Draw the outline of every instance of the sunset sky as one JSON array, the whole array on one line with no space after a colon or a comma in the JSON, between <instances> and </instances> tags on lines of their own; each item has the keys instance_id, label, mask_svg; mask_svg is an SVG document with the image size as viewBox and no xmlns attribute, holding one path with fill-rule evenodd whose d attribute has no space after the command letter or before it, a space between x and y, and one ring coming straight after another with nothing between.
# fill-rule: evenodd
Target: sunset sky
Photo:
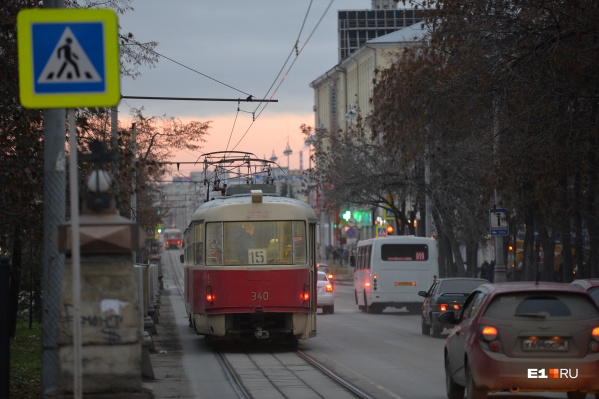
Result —
<instances>
[{"instance_id":1,"label":"sunset sky","mask_svg":"<svg viewBox=\"0 0 599 399\"><path fill-rule=\"evenodd\" d=\"M171 2L160 0L138 0L133 2L134 11L118 18L122 33L132 32L140 42L155 41L159 43L156 51L163 56L155 69L141 68L142 76L136 79L126 78L121 83L122 96L178 97L244 99L250 94L257 98L272 98L279 101L264 108L255 103L240 102L167 101L124 99L119 106L119 114L125 118L132 107L137 108L144 107L146 115L173 116L183 120L214 121L203 152L228 150L247 151L269 158L274 151L281 166L287 167L287 158L282 154L288 142L293 152L289 159L292 170L299 167L299 152L303 151L304 168L308 168L308 151L299 127L303 123L314 126L314 96L309 84L337 64L337 9L371 9L371 0L317 0L313 1L247 0L180 0ZM200 154L179 153L175 161L195 161ZM253 112L257 119L252 124Z\"/></svg>"}]
</instances>

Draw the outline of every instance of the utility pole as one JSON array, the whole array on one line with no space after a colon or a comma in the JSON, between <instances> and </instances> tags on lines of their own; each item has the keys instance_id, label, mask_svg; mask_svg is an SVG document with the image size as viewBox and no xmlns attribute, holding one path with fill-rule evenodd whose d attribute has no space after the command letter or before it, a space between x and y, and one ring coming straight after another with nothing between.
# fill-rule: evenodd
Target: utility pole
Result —
<instances>
[{"instance_id":1,"label":"utility pole","mask_svg":"<svg viewBox=\"0 0 599 399\"><path fill-rule=\"evenodd\" d=\"M59 307L65 263L65 257L58 250L52 241L59 225L65 221L66 199L66 170L65 151L66 113L64 108L44 110L44 185L43 190L44 206L43 271L42 289L44 293L42 307L43 305L42 364L42 392L57 384L59 376L59 365L57 336L59 315ZM44 8L65 8L64 0L43 0Z\"/></svg>"},{"instance_id":2,"label":"utility pole","mask_svg":"<svg viewBox=\"0 0 599 399\"><path fill-rule=\"evenodd\" d=\"M10 398L10 328L12 321L10 315L11 303L10 292L10 258L6 256L0 256L0 398Z\"/></svg>"}]
</instances>

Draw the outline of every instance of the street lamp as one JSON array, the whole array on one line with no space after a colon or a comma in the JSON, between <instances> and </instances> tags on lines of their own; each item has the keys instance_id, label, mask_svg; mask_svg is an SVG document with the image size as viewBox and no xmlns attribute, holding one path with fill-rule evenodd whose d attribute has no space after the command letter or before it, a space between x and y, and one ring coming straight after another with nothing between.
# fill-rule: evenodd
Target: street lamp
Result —
<instances>
[{"instance_id":1,"label":"street lamp","mask_svg":"<svg viewBox=\"0 0 599 399\"><path fill-rule=\"evenodd\" d=\"M290 168L289 157L292 153L292 151L289 145L289 143L288 141L286 149L284 151L284 155L288 156L287 157L288 165L288 169L286 178L287 186L287 197L290 197L290 181L289 183Z\"/></svg>"},{"instance_id":2,"label":"street lamp","mask_svg":"<svg viewBox=\"0 0 599 399\"><path fill-rule=\"evenodd\" d=\"M358 115L358 112L356 108L355 109L353 105L350 105L347 114L346 112L345 118L348 123L348 125L351 125L353 121L354 117Z\"/></svg>"}]
</instances>

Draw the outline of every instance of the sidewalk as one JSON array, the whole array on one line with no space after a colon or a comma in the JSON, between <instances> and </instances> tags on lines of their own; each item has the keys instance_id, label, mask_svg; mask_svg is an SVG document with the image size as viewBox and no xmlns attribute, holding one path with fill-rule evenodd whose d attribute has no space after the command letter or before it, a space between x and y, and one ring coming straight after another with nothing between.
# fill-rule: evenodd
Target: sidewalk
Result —
<instances>
[{"instance_id":1,"label":"sidewalk","mask_svg":"<svg viewBox=\"0 0 599 399\"><path fill-rule=\"evenodd\" d=\"M338 284L349 285L353 285L353 268L348 266L341 266L330 264L328 266L333 274L333 278L334 282Z\"/></svg>"},{"instance_id":2,"label":"sidewalk","mask_svg":"<svg viewBox=\"0 0 599 399\"><path fill-rule=\"evenodd\" d=\"M176 291L166 289L161 291L161 300L159 322L156 326L157 334L152 336L155 351L150 353L150 359L154 375L154 379L144 379L142 385L143 387L152 391L154 398L159 399L173 398L188 399L192 399L196 398L183 366L183 350L176 320L176 315L173 309L170 296L177 294Z\"/></svg>"}]
</instances>

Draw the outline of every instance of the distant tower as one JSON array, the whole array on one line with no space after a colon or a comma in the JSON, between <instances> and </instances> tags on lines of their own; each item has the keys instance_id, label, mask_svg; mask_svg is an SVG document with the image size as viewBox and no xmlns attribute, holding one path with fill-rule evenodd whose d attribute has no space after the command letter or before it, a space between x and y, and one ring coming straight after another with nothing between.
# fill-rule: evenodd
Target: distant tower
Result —
<instances>
[{"instance_id":1,"label":"distant tower","mask_svg":"<svg viewBox=\"0 0 599 399\"><path fill-rule=\"evenodd\" d=\"M288 141L286 149L284 150L284 154L287 158L287 173L286 177L287 193L287 197L290 197L290 186L291 182L289 158L293 151L292 150L289 145Z\"/></svg>"},{"instance_id":2,"label":"distant tower","mask_svg":"<svg viewBox=\"0 0 599 399\"><path fill-rule=\"evenodd\" d=\"M299 167L300 171L303 171L303 151L300 150L299 155Z\"/></svg>"}]
</instances>

